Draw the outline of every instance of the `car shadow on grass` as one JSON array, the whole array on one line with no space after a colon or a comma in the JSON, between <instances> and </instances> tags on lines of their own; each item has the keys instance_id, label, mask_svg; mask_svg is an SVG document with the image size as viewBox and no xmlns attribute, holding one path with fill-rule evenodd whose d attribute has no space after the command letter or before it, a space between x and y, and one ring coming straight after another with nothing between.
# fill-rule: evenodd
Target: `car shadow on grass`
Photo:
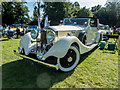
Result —
<instances>
[{"instance_id":1,"label":"car shadow on grass","mask_svg":"<svg viewBox=\"0 0 120 90\"><path fill-rule=\"evenodd\" d=\"M81 55L80 57L80 61L79 64L83 62L89 55L95 51L98 47L96 47L94 48L90 51Z\"/></svg>"},{"instance_id":2,"label":"car shadow on grass","mask_svg":"<svg viewBox=\"0 0 120 90\"><path fill-rule=\"evenodd\" d=\"M56 69L48 67L32 61L30 60L24 59L20 59L22 60L19 60L8 63L2 65L2 82L3 80L2 84L3 88L49 88L53 86L53 85L58 83L62 81L68 77L71 76L74 71L75 70L65 73L61 72L56 70ZM96 50L96 48L95 48L89 52L85 54L81 55L81 58L80 63L82 63L90 54Z\"/></svg>"},{"instance_id":3,"label":"car shadow on grass","mask_svg":"<svg viewBox=\"0 0 120 90\"><path fill-rule=\"evenodd\" d=\"M61 73L61 72L56 70L53 68L47 67L43 65L33 62L28 62L30 61L22 59L20 60L19 60L12 62L2 65L2 84L3 88L49 88L53 86L53 84L57 83L61 81L62 81L73 73L73 71L66 73Z\"/></svg>"},{"instance_id":4,"label":"car shadow on grass","mask_svg":"<svg viewBox=\"0 0 120 90\"><path fill-rule=\"evenodd\" d=\"M10 39L3 39L1 40L0 41L8 41Z\"/></svg>"}]
</instances>

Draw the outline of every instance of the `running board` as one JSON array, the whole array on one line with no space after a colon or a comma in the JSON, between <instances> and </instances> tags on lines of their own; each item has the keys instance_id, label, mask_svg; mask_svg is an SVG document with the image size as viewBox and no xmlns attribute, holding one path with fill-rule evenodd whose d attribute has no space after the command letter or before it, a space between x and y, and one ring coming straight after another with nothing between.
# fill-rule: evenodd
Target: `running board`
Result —
<instances>
[{"instance_id":1,"label":"running board","mask_svg":"<svg viewBox=\"0 0 120 90\"><path fill-rule=\"evenodd\" d=\"M29 59L35 62L37 62L50 67L56 68L57 71L59 68L58 64L54 65L50 64L40 61L37 60L33 58L31 58L27 56L20 54L17 52L15 51L17 50L13 50L15 55L19 56L23 58Z\"/></svg>"}]
</instances>

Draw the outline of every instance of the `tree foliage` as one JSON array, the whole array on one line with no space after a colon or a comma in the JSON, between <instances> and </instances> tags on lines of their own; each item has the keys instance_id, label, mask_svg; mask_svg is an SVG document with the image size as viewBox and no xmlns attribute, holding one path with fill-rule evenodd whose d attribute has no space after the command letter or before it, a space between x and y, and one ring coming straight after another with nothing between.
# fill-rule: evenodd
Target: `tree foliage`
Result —
<instances>
[{"instance_id":1,"label":"tree foliage","mask_svg":"<svg viewBox=\"0 0 120 90\"><path fill-rule=\"evenodd\" d=\"M115 26L120 27L120 2L107 2L105 7L101 7L97 9L95 9L96 7L97 6L93 7L92 8L92 12L93 10L95 17L96 15L98 19L99 17L100 23L105 24L112 26Z\"/></svg>"},{"instance_id":2,"label":"tree foliage","mask_svg":"<svg viewBox=\"0 0 120 90\"><path fill-rule=\"evenodd\" d=\"M5 24L12 25L10 24L19 23L23 23L21 24L25 23L28 23L29 22L28 7L24 4L26 3L20 2L2 2L2 23Z\"/></svg>"},{"instance_id":3,"label":"tree foliage","mask_svg":"<svg viewBox=\"0 0 120 90\"><path fill-rule=\"evenodd\" d=\"M51 24L54 25L54 24L58 24L61 19L63 19L63 18L65 14L64 2L45 2L44 9L44 15L48 15L49 16L49 20L51 20Z\"/></svg>"},{"instance_id":4,"label":"tree foliage","mask_svg":"<svg viewBox=\"0 0 120 90\"><path fill-rule=\"evenodd\" d=\"M70 2L43 2L45 3L41 5L41 9L42 8L44 13L43 16L44 16L48 15L50 22L51 20L51 25L56 25L60 23L60 20L64 20L62 19L67 18L82 17L91 17L93 16L92 12L84 7L85 8L80 8L80 4L77 2L72 3ZM33 19L31 23L32 24L37 24L38 18L38 7L35 6L33 13Z\"/></svg>"},{"instance_id":5,"label":"tree foliage","mask_svg":"<svg viewBox=\"0 0 120 90\"><path fill-rule=\"evenodd\" d=\"M36 4L33 11L33 16L32 20L30 24L33 25L37 25L38 23L38 6ZM43 11L44 5L42 4L40 4L40 12L42 11ZM43 15L40 13L41 15L40 14L41 18ZM38 4L38 3L37 2L37 4Z\"/></svg>"},{"instance_id":6,"label":"tree foliage","mask_svg":"<svg viewBox=\"0 0 120 90\"><path fill-rule=\"evenodd\" d=\"M59 24L60 20L63 20L65 18L84 17L92 17L93 15L97 17L100 21L100 23L105 24L112 26L116 26L120 27L120 1L118 0L118 2L107 2L105 7L101 7L101 5L98 5L91 8L91 10L87 9L85 8L87 7L80 8L80 4L77 2L72 3L70 2L44 2L42 6L41 4L41 7L44 13L43 16L44 16L48 15L50 22L51 20L51 25L54 25ZM8 25L16 23L29 23L30 21L28 13L29 12L28 7L24 4L26 3L20 2L2 2L2 23L4 24L8 24ZM33 14L33 18L31 23L33 24L37 24L38 20L38 8L36 5L34 8ZM11 0L14 1L16 0Z\"/></svg>"},{"instance_id":7,"label":"tree foliage","mask_svg":"<svg viewBox=\"0 0 120 90\"><path fill-rule=\"evenodd\" d=\"M32 25L33 24L37 25L38 23L38 10L37 6L35 6L33 12L33 16L32 20L30 24Z\"/></svg>"},{"instance_id":8,"label":"tree foliage","mask_svg":"<svg viewBox=\"0 0 120 90\"><path fill-rule=\"evenodd\" d=\"M101 7L101 5L98 5L93 7L92 6L91 10L93 13L97 12Z\"/></svg>"},{"instance_id":9,"label":"tree foliage","mask_svg":"<svg viewBox=\"0 0 120 90\"><path fill-rule=\"evenodd\" d=\"M78 11L77 16L78 17L92 17L93 16L92 11L91 12L88 8L87 10L86 7L84 7Z\"/></svg>"},{"instance_id":10,"label":"tree foliage","mask_svg":"<svg viewBox=\"0 0 120 90\"><path fill-rule=\"evenodd\" d=\"M67 18L82 17L89 17L93 16L92 12L84 7L85 8L80 8L80 4L77 2L73 3L69 2L45 2L45 6L44 9L45 15L48 15L50 20L51 20L51 25L59 24L60 20L64 20L62 19Z\"/></svg>"}]
</instances>

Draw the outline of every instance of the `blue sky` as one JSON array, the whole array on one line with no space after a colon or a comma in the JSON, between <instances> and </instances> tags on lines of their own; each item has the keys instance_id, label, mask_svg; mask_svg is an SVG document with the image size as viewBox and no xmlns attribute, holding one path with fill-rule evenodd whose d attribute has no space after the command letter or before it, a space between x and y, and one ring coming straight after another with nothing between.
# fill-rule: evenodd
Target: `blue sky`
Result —
<instances>
[{"instance_id":1,"label":"blue sky","mask_svg":"<svg viewBox=\"0 0 120 90\"><path fill-rule=\"evenodd\" d=\"M104 6L107 0L70 0L70 2L75 2L75 1L79 2L81 8L85 6L87 7L85 8L90 8L94 6L99 4L100 5ZM32 17L33 17L33 11L35 4L35 2L30 2L35 0L29 0L30 1L26 3L28 4L27 5L30 12L29 11L29 16ZM25 0L27 1L29 1L27 0Z\"/></svg>"},{"instance_id":2,"label":"blue sky","mask_svg":"<svg viewBox=\"0 0 120 90\"><path fill-rule=\"evenodd\" d=\"M29 11L29 16L32 17L33 15L34 3L35 2L27 2L27 4Z\"/></svg>"}]
</instances>

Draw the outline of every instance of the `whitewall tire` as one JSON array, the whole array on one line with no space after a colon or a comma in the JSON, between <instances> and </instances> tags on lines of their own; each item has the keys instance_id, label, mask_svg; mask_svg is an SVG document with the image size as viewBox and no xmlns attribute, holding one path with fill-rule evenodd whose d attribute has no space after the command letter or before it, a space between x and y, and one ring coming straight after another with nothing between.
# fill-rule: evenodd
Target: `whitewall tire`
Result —
<instances>
[{"instance_id":1,"label":"whitewall tire","mask_svg":"<svg viewBox=\"0 0 120 90\"><path fill-rule=\"evenodd\" d=\"M57 60L57 64L58 64L60 70L64 72L67 72L72 70L76 67L79 62L80 58L80 54L78 48L75 46L71 46L68 51L66 55L62 58L58 58Z\"/></svg>"}]
</instances>

